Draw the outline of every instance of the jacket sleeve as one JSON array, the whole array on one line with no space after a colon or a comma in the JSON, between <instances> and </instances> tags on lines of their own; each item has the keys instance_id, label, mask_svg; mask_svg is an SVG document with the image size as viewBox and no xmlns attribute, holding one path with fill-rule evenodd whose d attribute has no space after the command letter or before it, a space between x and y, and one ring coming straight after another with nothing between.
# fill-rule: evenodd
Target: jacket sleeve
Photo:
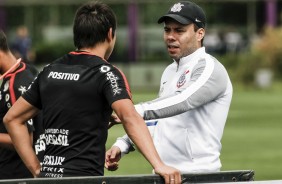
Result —
<instances>
[{"instance_id":1,"label":"jacket sleeve","mask_svg":"<svg viewBox=\"0 0 282 184\"><path fill-rule=\"evenodd\" d=\"M125 156L124 155L129 153L130 152L135 150L134 145L130 138L129 138L127 134L121 137L117 138L116 142L112 145L115 146L116 146L120 148L121 152L121 157Z\"/></svg>"},{"instance_id":2,"label":"jacket sleeve","mask_svg":"<svg viewBox=\"0 0 282 184\"><path fill-rule=\"evenodd\" d=\"M196 108L210 102L214 100L224 93L227 88L228 81L228 77L227 73L225 69L219 62L215 62L211 60L207 61L202 58L194 68L192 72L191 77L187 83L185 88L181 90L177 91L173 95L155 99L155 100L135 105L135 108L140 115L146 120L155 119L165 118L181 114L188 111Z\"/></svg>"},{"instance_id":3,"label":"jacket sleeve","mask_svg":"<svg viewBox=\"0 0 282 184\"><path fill-rule=\"evenodd\" d=\"M124 155L129 153L130 152L135 150L134 145L134 144L131 140L127 135L127 134L122 137L117 138L116 142L112 145L115 146L116 146L120 148L121 152L121 156L125 156ZM154 133L155 126L157 125L158 121L159 120L155 120L151 121L146 121L146 124L152 137L153 137Z\"/></svg>"}]
</instances>

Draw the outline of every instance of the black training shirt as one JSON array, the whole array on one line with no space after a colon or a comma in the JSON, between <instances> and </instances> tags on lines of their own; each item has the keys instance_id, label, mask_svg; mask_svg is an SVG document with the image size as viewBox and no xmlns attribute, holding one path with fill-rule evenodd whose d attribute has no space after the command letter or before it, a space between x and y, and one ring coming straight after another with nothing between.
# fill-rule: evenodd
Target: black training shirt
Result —
<instances>
[{"instance_id":1,"label":"black training shirt","mask_svg":"<svg viewBox=\"0 0 282 184\"><path fill-rule=\"evenodd\" d=\"M36 70L33 66L23 62L21 62L18 68L14 71L6 75L3 80L0 89L0 133L8 133L3 123L3 118L10 108L16 101L27 89L36 76ZM0 179L11 179L28 178L32 178L32 175L26 167L17 153L16 150L13 150L6 148L0 146ZM28 120L27 125L31 133L34 129L33 125L33 120Z\"/></svg>"},{"instance_id":2,"label":"black training shirt","mask_svg":"<svg viewBox=\"0 0 282 184\"><path fill-rule=\"evenodd\" d=\"M105 146L107 135L107 128L110 116L112 112L111 105L114 102L121 99L131 99L131 95L127 81L122 72L106 61L99 57L85 52L71 52L45 67L31 86L31 87L23 96L29 103L42 110L45 133L46 148L42 164L41 177L91 176L104 175Z\"/></svg>"}]
</instances>

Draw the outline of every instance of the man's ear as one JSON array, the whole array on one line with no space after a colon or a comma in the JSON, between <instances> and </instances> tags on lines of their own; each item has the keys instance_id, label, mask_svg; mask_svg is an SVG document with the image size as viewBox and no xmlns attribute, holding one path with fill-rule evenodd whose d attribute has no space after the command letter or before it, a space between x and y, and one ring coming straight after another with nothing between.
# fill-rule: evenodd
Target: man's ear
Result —
<instances>
[{"instance_id":1,"label":"man's ear","mask_svg":"<svg viewBox=\"0 0 282 184\"><path fill-rule=\"evenodd\" d=\"M203 39L205 35L205 29L201 28L199 28L197 32L198 32L198 39L199 41Z\"/></svg>"},{"instance_id":2,"label":"man's ear","mask_svg":"<svg viewBox=\"0 0 282 184\"><path fill-rule=\"evenodd\" d=\"M113 31L111 27L108 32L107 39L108 42L111 42L113 39Z\"/></svg>"}]
</instances>

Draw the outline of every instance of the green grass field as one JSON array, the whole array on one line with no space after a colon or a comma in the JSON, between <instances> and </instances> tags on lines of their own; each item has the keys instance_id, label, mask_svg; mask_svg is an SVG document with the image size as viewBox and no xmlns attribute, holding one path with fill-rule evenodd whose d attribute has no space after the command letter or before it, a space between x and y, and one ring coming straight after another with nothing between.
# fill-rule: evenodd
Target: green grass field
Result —
<instances>
[{"instance_id":1,"label":"green grass field","mask_svg":"<svg viewBox=\"0 0 282 184\"><path fill-rule=\"evenodd\" d=\"M222 141L221 161L223 166L221 170L223 171L234 170L255 170L255 180L282 180L282 84L278 83L272 90L265 90L245 89L234 87L234 93L230 111ZM114 172L105 171L105 176L114 175L150 174L151 174L152 168L139 152L136 151L125 156L121 161L119 170ZM115 139L115 138L124 134L121 124L110 129L107 145L107 149L111 146ZM150 100L156 97L156 93L133 93L133 97L135 102Z\"/></svg>"}]
</instances>

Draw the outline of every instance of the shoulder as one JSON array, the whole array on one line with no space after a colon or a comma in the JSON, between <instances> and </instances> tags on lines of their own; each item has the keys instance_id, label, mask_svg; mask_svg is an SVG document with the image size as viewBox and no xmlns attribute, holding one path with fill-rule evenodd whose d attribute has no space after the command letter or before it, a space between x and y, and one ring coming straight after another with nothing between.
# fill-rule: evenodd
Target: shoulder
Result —
<instances>
[{"instance_id":1,"label":"shoulder","mask_svg":"<svg viewBox=\"0 0 282 184\"><path fill-rule=\"evenodd\" d=\"M38 74L38 69L32 64L26 63L26 67L28 71L29 70L34 76Z\"/></svg>"},{"instance_id":2,"label":"shoulder","mask_svg":"<svg viewBox=\"0 0 282 184\"><path fill-rule=\"evenodd\" d=\"M214 57L210 55L209 56L208 60L207 58L207 63L212 63L213 67L213 72L212 70L211 78L217 85L221 85L224 89L225 87L231 84L231 81L228 73L226 69L222 63L220 62Z\"/></svg>"},{"instance_id":3,"label":"shoulder","mask_svg":"<svg viewBox=\"0 0 282 184\"><path fill-rule=\"evenodd\" d=\"M14 73L15 75L15 80L18 81L23 81L21 82L27 81L27 82L34 79L38 73L37 69L33 66L27 63L23 63L23 61L20 65L19 69L16 69L18 70Z\"/></svg>"},{"instance_id":4,"label":"shoulder","mask_svg":"<svg viewBox=\"0 0 282 184\"><path fill-rule=\"evenodd\" d=\"M103 75L109 80L125 80L125 81L127 80L125 74L117 67L109 63L106 63L99 66L99 72Z\"/></svg>"},{"instance_id":5,"label":"shoulder","mask_svg":"<svg viewBox=\"0 0 282 184\"><path fill-rule=\"evenodd\" d=\"M225 68L216 58L209 54L202 54L202 55L198 57L195 61L192 72L192 76L197 76L206 79L207 81L211 81L215 84L220 84L218 83L225 84L230 80L226 69Z\"/></svg>"},{"instance_id":6,"label":"shoulder","mask_svg":"<svg viewBox=\"0 0 282 184\"><path fill-rule=\"evenodd\" d=\"M214 65L214 70L220 75L228 75L227 71L225 67L218 59L211 55L207 54L209 57L208 56L207 61L209 61L213 63Z\"/></svg>"},{"instance_id":7,"label":"shoulder","mask_svg":"<svg viewBox=\"0 0 282 184\"><path fill-rule=\"evenodd\" d=\"M224 72L221 74L227 74L227 73L226 69L218 59L213 56L209 54L206 53L198 57L195 64L195 68L201 68L199 67L206 68L205 71L222 71L218 73Z\"/></svg>"}]
</instances>

